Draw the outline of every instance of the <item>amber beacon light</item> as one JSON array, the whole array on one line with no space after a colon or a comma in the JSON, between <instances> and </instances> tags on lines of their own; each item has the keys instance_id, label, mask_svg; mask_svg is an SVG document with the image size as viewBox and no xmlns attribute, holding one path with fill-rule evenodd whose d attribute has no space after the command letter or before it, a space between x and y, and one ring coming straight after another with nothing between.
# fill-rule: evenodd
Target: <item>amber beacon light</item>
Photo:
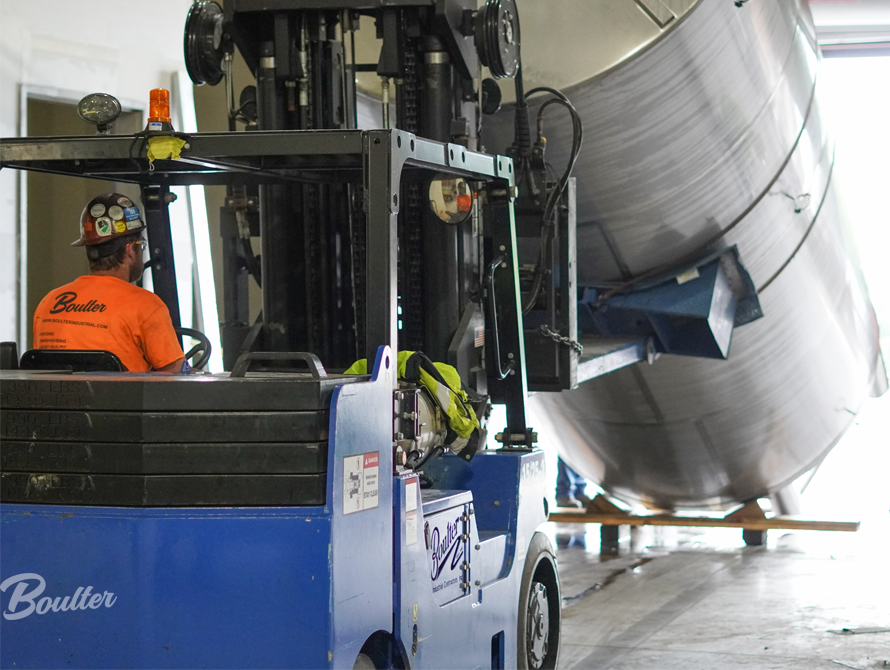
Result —
<instances>
[{"instance_id":1,"label":"amber beacon light","mask_svg":"<svg viewBox=\"0 0 890 670\"><path fill-rule=\"evenodd\" d=\"M165 89L159 88L150 91L149 119L149 123L171 123L170 110L169 91Z\"/></svg>"}]
</instances>

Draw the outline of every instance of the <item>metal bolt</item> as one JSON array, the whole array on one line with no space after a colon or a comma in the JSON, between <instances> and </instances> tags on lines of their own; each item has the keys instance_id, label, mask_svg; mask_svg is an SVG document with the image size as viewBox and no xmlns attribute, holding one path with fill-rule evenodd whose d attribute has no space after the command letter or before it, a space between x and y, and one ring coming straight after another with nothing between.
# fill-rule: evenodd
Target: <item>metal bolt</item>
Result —
<instances>
[{"instance_id":1,"label":"metal bolt","mask_svg":"<svg viewBox=\"0 0 890 670\"><path fill-rule=\"evenodd\" d=\"M507 356L508 359L512 359L514 358L514 354L512 353L508 353Z\"/></svg>"},{"instance_id":2,"label":"metal bolt","mask_svg":"<svg viewBox=\"0 0 890 670\"><path fill-rule=\"evenodd\" d=\"M475 583L476 586L481 586L481 580L476 580Z\"/></svg>"},{"instance_id":3,"label":"metal bolt","mask_svg":"<svg viewBox=\"0 0 890 670\"><path fill-rule=\"evenodd\" d=\"M495 499L494 503L493 503L495 507L499 507L500 505L500 501L496 500Z\"/></svg>"},{"instance_id":4,"label":"metal bolt","mask_svg":"<svg viewBox=\"0 0 890 670\"><path fill-rule=\"evenodd\" d=\"M479 550L481 549L481 545L480 544L476 544L475 546L475 550Z\"/></svg>"},{"instance_id":5,"label":"metal bolt","mask_svg":"<svg viewBox=\"0 0 890 670\"><path fill-rule=\"evenodd\" d=\"M507 248L503 245L500 245L499 248L500 251L505 251L506 249Z\"/></svg>"}]
</instances>

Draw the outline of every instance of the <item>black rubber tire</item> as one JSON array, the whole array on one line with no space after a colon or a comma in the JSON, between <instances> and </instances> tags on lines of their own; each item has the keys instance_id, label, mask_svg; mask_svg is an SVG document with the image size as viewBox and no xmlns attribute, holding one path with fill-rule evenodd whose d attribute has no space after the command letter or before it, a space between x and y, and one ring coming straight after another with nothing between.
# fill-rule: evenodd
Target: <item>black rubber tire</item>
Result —
<instances>
[{"instance_id":1,"label":"black rubber tire","mask_svg":"<svg viewBox=\"0 0 890 670\"><path fill-rule=\"evenodd\" d=\"M556 669L559 654L561 631L561 594L554 550L547 536L540 532L536 532L531 540L528 550L520 588L518 625L517 630L517 669L522 670ZM529 610L529 599L535 584L541 584L545 587L549 622L546 654L538 666L529 658L527 647L527 618Z\"/></svg>"},{"instance_id":2,"label":"black rubber tire","mask_svg":"<svg viewBox=\"0 0 890 670\"><path fill-rule=\"evenodd\" d=\"M369 656L368 656L363 653L359 653L354 663L353 670L377 670L376 666Z\"/></svg>"},{"instance_id":3,"label":"black rubber tire","mask_svg":"<svg viewBox=\"0 0 890 670\"><path fill-rule=\"evenodd\" d=\"M353 670L403 670L409 666L405 658L405 651L393 638L391 634L385 631L376 631L364 643L354 663Z\"/></svg>"}]
</instances>

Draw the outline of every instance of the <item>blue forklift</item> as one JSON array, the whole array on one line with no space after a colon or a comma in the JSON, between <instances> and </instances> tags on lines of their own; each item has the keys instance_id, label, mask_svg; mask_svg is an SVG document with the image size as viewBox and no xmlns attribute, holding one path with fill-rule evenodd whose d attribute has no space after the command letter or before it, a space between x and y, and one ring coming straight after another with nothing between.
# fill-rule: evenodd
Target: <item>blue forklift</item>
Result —
<instances>
[{"instance_id":1,"label":"blue forklift","mask_svg":"<svg viewBox=\"0 0 890 670\"><path fill-rule=\"evenodd\" d=\"M389 0L228 0L224 5L198 0L185 19L185 62L194 84L225 84L229 132L181 133L162 114L135 136L109 132L119 106L110 95L90 95L80 112L99 127L94 136L4 139L0 145L1 167L137 184L141 190L154 289L180 324L170 217L171 186L198 184L225 186L221 220L224 309L220 328L225 372L172 375L125 372L104 352L26 351L4 342L0 363L2 570L0 577L0 666L7 668L555 668L560 650L561 596L554 550L541 528L548 518L543 454L525 417L528 392L554 392L668 350L660 331L641 329L640 313L667 302L651 281L641 305L617 295L614 314L589 325L600 337L583 358L578 336L573 164L581 145L581 123L566 96L551 89L522 90L518 10L512 0ZM564 173L556 175L544 159L542 104L536 140L529 128L527 99L533 95L570 111L575 137ZM502 155L483 152L482 119L500 106L498 78L515 80L516 133ZM703 295L703 314L682 314L682 325L732 322L737 299L715 300L728 254L707 261L715 277ZM382 46L378 63L357 63L354 34L361 22L373 21ZM237 48L255 77L235 101L233 60ZM506 428L489 440L484 427L493 403L506 406ZM375 72L382 84L380 100L355 87L360 72ZM248 299L251 282L261 287L262 305L257 319ZM206 361L209 344L188 352Z\"/></svg>"},{"instance_id":2,"label":"blue forklift","mask_svg":"<svg viewBox=\"0 0 890 670\"><path fill-rule=\"evenodd\" d=\"M465 0L407 3L287 0L268 10L261 1L195 2L186 20L185 57L194 82L232 86L231 58L237 45L257 78L229 108L230 132L182 134L161 117L136 136L111 134L116 100L93 95L80 108L99 128L95 136L3 139L2 169L24 169L139 184L147 227L154 289L180 323L169 212L172 185L224 185L228 191L222 213L225 304L221 329L226 372L176 375L128 373L103 352L18 351L4 343L0 389L2 413L2 544L0 665L5 668L553 668L559 654L560 592L554 549L539 527L547 520L544 459L524 416L528 389L514 205L517 180L513 158L476 151L481 88L475 78L481 55L502 78L517 73L518 19L513 2L493 2L480 10ZM360 19L376 21L384 46L376 72L396 83L396 129L359 130L361 114L380 114L380 104L354 87L362 64L346 57ZM492 403L506 404L508 427L486 448L485 417ZM252 323L247 293L251 281L262 287L262 312ZM553 341L554 366L578 354ZM449 405L472 424L469 431L456 427Z\"/></svg>"}]
</instances>

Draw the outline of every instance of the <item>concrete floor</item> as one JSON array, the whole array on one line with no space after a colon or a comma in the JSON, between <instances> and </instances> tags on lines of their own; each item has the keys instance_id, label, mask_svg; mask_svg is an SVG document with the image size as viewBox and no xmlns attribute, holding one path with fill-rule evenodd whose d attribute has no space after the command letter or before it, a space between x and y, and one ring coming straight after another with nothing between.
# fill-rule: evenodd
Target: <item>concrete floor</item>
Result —
<instances>
[{"instance_id":1,"label":"concrete floor","mask_svg":"<svg viewBox=\"0 0 890 670\"><path fill-rule=\"evenodd\" d=\"M771 531L764 547L745 547L738 529L643 528L629 536L617 558L600 558L599 526L550 524L548 531L558 548L563 600L563 634L559 668L609 669L650 668L866 669L890 667L890 486L890 396L866 406L860 421L827 460L802 497L806 517L862 521L861 529L856 534Z\"/></svg>"}]
</instances>

